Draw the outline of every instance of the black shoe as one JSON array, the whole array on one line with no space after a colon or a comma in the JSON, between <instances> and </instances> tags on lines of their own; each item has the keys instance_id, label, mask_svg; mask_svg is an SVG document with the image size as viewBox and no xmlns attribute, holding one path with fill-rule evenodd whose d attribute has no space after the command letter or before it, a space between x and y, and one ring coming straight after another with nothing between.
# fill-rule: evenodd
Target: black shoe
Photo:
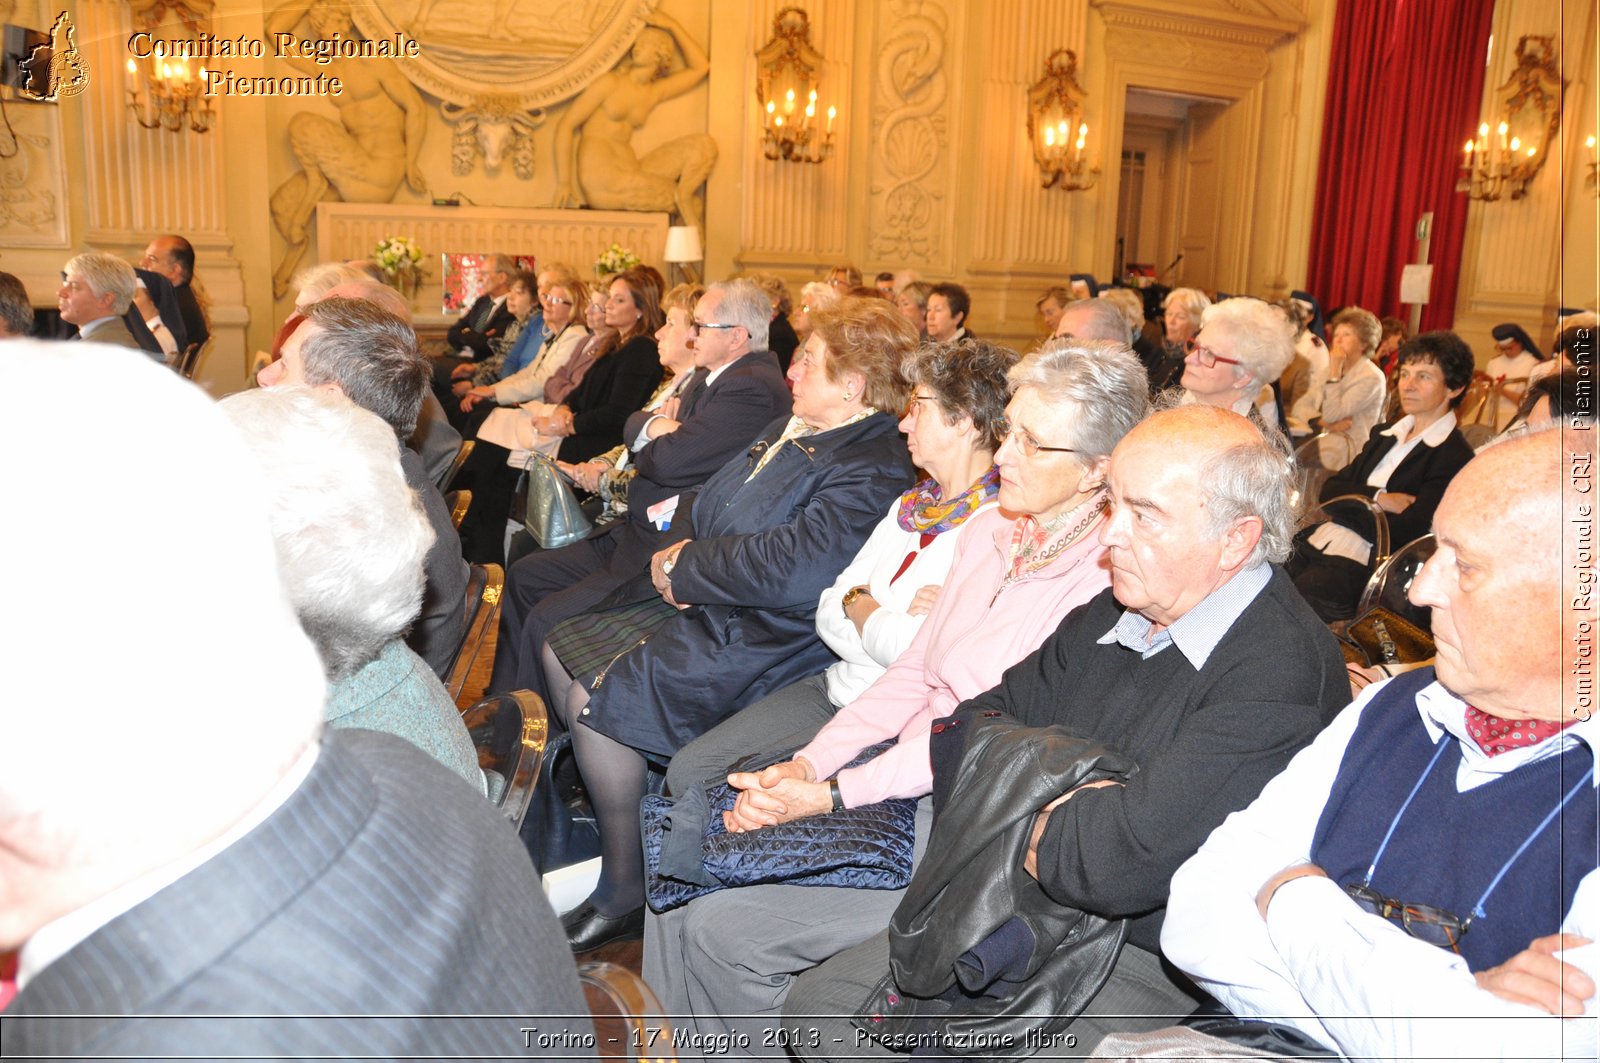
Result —
<instances>
[{"instance_id":1,"label":"black shoe","mask_svg":"<svg viewBox=\"0 0 1600 1063\"><path fill-rule=\"evenodd\" d=\"M589 952L617 940L642 938L644 926L644 906L639 907L620 916L608 916L599 912L590 901L586 901L577 908L562 917L562 922L572 953L579 954Z\"/></svg>"}]
</instances>

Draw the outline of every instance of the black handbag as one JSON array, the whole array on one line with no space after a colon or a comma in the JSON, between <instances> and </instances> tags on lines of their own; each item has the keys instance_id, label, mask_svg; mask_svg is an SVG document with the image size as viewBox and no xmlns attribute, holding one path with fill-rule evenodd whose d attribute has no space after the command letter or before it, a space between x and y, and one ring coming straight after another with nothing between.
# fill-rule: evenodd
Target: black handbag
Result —
<instances>
[{"instance_id":1,"label":"black handbag","mask_svg":"<svg viewBox=\"0 0 1600 1063\"><path fill-rule=\"evenodd\" d=\"M524 468L526 483L526 501L523 522L525 528L540 548L551 550L566 546L584 537L593 527L565 476L552 459L539 452L533 452Z\"/></svg>"}]
</instances>

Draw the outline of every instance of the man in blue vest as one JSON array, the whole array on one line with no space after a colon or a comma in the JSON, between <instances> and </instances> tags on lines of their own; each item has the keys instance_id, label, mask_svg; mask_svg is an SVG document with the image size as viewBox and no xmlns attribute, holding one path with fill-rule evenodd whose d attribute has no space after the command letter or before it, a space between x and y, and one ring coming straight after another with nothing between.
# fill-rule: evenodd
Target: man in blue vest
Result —
<instances>
[{"instance_id":1,"label":"man in blue vest","mask_svg":"<svg viewBox=\"0 0 1600 1063\"><path fill-rule=\"evenodd\" d=\"M1175 875L1161 945L1166 955L1239 1017L1282 1024L1271 1034L1304 1035L1351 1058L1596 1058L1596 984L1600 977L1600 873L1597 869L1596 761L1600 738L1593 684L1596 617L1592 474L1594 421L1590 419L1488 448L1454 479L1435 516L1439 548L1410 589L1412 601L1432 608L1435 664L1369 688L1245 810L1229 818Z\"/></svg>"}]
</instances>

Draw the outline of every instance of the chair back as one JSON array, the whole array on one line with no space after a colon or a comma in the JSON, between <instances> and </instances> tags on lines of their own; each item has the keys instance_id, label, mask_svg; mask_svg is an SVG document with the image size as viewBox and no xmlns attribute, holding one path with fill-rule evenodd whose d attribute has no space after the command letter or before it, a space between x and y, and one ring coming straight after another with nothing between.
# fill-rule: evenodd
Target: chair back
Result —
<instances>
[{"instance_id":1,"label":"chair back","mask_svg":"<svg viewBox=\"0 0 1600 1063\"><path fill-rule=\"evenodd\" d=\"M543 699L530 691L522 690L488 697L466 710L462 717L477 751L480 765L489 784L488 796L515 829L519 829L526 814L545 751L548 734L548 720Z\"/></svg>"},{"instance_id":2,"label":"chair back","mask_svg":"<svg viewBox=\"0 0 1600 1063\"><path fill-rule=\"evenodd\" d=\"M1495 381L1482 371L1476 371L1455 411L1458 425L1464 427L1479 424L1486 415L1492 435L1494 419L1492 399L1495 391Z\"/></svg>"},{"instance_id":3,"label":"chair back","mask_svg":"<svg viewBox=\"0 0 1600 1063\"><path fill-rule=\"evenodd\" d=\"M579 979L594 1022L598 1044L612 1046L617 1058L651 1060L657 1063L676 1063L672 1029L657 995L641 977L624 967L606 961L590 961L578 965Z\"/></svg>"},{"instance_id":4,"label":"chair back","mask_svg":"<svg viewBox=\"0 0 1600 1063\"><path fill-rule=\"evenodd\" d=\"M187 379L193 379L197 370L201 348L201 343L195 342L187 345L181 353L175 367L179 375Z\"/></svg>"},{"instance_id":5,"label":"chair back","mask_svg":"<svg viewBox=\"0 0 1600 1063\"><path fill-rule=\"evenodd\" d=\"M446 492L443 496L444 501L450 512L450 516L453 527L458 532L470 508L473 496L470 490L463 489Z\"/></svg>"},{"instance_id":6,"label":"chair back","mask_svg":"<svg viewBox=\"0 0 1600 1063\"><path fill-rule=\"evenodd\" d=\"M471 564L465 599L465 619L462 642L452 659L446 688L452 699L459 700L474 664L490 631L494 630L497 621L504 581L504 569L494 564Z\"/></svg>"},{"instance_id":7,"label":"chair back","mask_svg":"<svg viewBox=\"0 0 1600 1063\"><path fill-rule=\"evenodd\" d=\"M1329 511L1344 507L1359 507L1368 511L1374 522L1373 552L1370 562L1374 567L1381 566L1390 555L1391 539L1386 513L1375 500L1359 494L1346 494L1327 499L1308 513L1305 525L1328 518Z\"/></svg>"},{"instance_id":8,"label":"chair back","mask_svg":"<svg viewBox=\"0 0 1600 1063\"><path fill-rule=\"evenodd\" d=\"M443 475L439 479L438 486L441 492L448 491L462 468L475 448L475 439L465 439L461 443L455 457Z\"/></svg>"},{"instance_id":9,"label":"chair back","mask_svg":"<svg viewBox=\"0 0 1600 1063\"><path fill-rule=\"evenodd\" d=\"M1437 550L1437 541L1433 533L1429 533L1403 546L1376 568L1366 585L1355 613L1359 617L1374 608L1381 607L1410 621L1431 634L1431 611L1429 607L1412 605L1408 597L1409 589L1426 562Z\"/></svg>"}]
</instances>

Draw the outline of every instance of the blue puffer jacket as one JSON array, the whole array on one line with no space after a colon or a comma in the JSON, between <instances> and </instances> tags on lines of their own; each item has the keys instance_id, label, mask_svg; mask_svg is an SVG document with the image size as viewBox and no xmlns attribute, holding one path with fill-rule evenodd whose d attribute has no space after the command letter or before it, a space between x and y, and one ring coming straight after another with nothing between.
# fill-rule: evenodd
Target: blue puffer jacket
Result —
<instances>
[{"instance_id":1,"label":"blue puffer jacket","mask_svg":"<svg viewBox=\"0 0 1600 1063\"><path fill-rule=\"evenodd\" d=\"M592 694L586 724L644 753L663 759L734 712L776 690L823 670L835 659L815 633L815 607L820 594L854 556L893 499L912 483L913 468L893 415L876 413L856 423L784 443L757 477L746 482L752 469L787 424L787 416L772 422L754 445L721 467L693 500L687 529L681 507L675 527L693 540L677 557L671 580L675 598L695 605L672 617L645 642L624 652L605 668ZM601 609L654 595L646 572L619 589Z\"/></svg>"}]
</instances>

